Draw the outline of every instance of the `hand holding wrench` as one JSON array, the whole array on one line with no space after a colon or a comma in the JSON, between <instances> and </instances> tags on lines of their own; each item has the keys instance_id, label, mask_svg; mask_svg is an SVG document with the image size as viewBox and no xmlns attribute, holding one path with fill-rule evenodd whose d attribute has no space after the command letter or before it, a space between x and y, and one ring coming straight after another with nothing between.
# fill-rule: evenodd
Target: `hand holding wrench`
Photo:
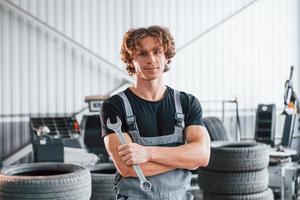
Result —
<instances>
[{"instance_id":1,"label":"hand holding wrench","mask_svg":"<svg viewBox=\"0 0 300 200\"><path fill-rule=\"evenodd\" d=\"M122 122L118 116L116 116L117 122L113 124L111 122L109 118L107 121L107 127L115 132L118 136L121 143L122 144L126 144L126 142L125 138L121 129L122 123ZM152 185L145 177L139 165L138 164L134 164L133 167L140 181L140 186L143 191L150 191Z\"/></svg>"}]
</instances>

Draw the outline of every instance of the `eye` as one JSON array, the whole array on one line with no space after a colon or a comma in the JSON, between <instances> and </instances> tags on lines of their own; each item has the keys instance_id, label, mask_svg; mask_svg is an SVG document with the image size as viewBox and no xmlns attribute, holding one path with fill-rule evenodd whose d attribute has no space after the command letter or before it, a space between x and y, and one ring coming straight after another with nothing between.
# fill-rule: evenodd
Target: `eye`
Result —
<instances>
[{"instance_id":1,"label":"eye","mask_svg":"<svg viewBox=\"0 0 300 200\"><path fill-rule=\"evenodd\" d=\"M147 53L143 51L142 51L138 53L138 56L147 56Z\"/></svg>"},{"instance_id":2,"label":"eye","mask_svg":"<svg viewBox=\"0 0 300 200\"><path fill-rule=\"evenodd\" d=\"M154 49L154 54L157 55L162 53L162 50L160 49L156 49L155 51Z\"/></svg>"}]
</instances>

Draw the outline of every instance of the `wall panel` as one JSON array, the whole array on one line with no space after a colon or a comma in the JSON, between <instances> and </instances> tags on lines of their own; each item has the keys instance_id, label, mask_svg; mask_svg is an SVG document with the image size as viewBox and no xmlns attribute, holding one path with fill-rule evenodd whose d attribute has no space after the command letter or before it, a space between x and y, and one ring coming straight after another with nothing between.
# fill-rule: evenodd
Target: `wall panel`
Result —
<instances>
[{"instance_id":1,"label":"wall panel","mask_svg":"<svg viewBox=\"0 0 300 200\"><path fill-rule=\"evenodd\" d=\"M121 40L126 30L132 27L147 26L155 24L167 26L173 33L178 51L172 63L171 71L166 74L167 85L192 93L199 98L201 102L238 98L243 120L243 138L253 138L254 113L258 103L276 103L279 110L283 107L284 82L288 78L290 65L295 65L295 87L299 92L299 33L300 3L296 0L166 0L125 0L121 1L115 0L12 0L10 1L78 43L120 68L124 67L120 61L119 54ZM0 113L0 158L5 157L29 141L29 133L25 125L11 125L7 122L28 122L28 116L36 114L73 113L86 106L83 96L90 95L104 94L125 82L105 63L93 60L90 56L70 47L57 38L8 9L0 0ZM220 103L202 103L206 115L210 115L212 110L220 110ZM234 125L234 120L228 121L227 126L230 131ZM234 116L234 112L227 111L227 117ZM280 137L280 130L277 135Z\"/></svg>"}]
</instances>

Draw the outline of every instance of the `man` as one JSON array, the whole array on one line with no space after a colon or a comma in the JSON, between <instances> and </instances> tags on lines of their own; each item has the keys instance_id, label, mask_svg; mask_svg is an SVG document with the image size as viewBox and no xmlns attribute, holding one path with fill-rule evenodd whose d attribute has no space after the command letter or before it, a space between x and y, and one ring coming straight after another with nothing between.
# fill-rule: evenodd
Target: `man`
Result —
<instances>
[{"instance_id":1,"label":"man","mask_svg":"<svg viewBox=\"0 0 300 200\"><path fill-rule=\"evenodd\" d=\"M194 96L173 89L163 84L163 73L168 70L171 59L175 54L175 47L174 40L167 28L156 26L145 28L131 29L125 34L121 48L121 59L127 66L128 73L135 77L135 84L123 92L108 99L102 104L101 115L104 142L105 146L115 165L118 172L116 179L116 185L117 199L139 200L144 199L151 199L186 200L193 199L193 195L188 192L190 186L191 174L189 170L208 165L210 153L210 139L202 121L202 109L198 100ZM122 121L122 131L125 135L128 144L121 145L116 134L105 126L109 117L113 124L117 115ZM134 164L139 164L143 172L152 185L151 191L146 192L141 190L139 186L139 180L132 166Z\"/></svg>"}]
</instances>

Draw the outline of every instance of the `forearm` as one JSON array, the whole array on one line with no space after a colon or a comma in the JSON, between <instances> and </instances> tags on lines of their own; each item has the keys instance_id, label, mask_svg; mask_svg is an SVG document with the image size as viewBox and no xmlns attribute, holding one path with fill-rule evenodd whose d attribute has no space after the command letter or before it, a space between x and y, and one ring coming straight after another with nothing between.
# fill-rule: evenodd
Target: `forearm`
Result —
<instances>
[{"instance_id":1,"label":"forearm","mask_svg":"<svg viewBox=\"0 0 300 200\"><path fill-rule=\"evenodd\" d=\"M146 163L140 164L140 166L143 172L146 177L148 176L152 176L161 174L175 169L176 168L172 167L166 165L153 162L148 162ZM131 177L137 177L137 175L132 166L127 166L127 175L124 176Z\"/></svg>"},{"instance_id":2,"label":"forearm","mask_svg":"<svg viewBox=\"0 0 300 200\"><path fill-rule=\"evenodd\" d=\"M206 149L200 148L202 147L195 143L189 143L191 144L187 144L175 147L149 147L150 157L150 161L157 163L164 164L171 167L175 168L192 169L197 168L197 167L206 165L206 158L201 159L201 155L203 155L207 154Z\"/></svg>"},{"instance_id":3,"label":"forearm","mask_svg":"<svg viewBox=\"0 0 300 200\"><path fill-rule=\"evenodd\" d=\"M119 173L124 177L135 177L137 176L132 166L132 164L125 164L125 163L122 159L119 152L118 152L117 148L120 144L118 136L115 134L110 134L104 138L104 140L106 147L107 151L112 159ZM140 164L141 168L144 173L145 176L151 176L156 175L170 171L174 169L175 168L166 165L149 161ZM126 139L129 144L131 143L131 139L127 133L124 133ZM137 151L140 153L141 155L141 151Z\"/></svg>"},{"instance_id":4,"label":"forearm","mask_svg":"<svg viewBox=\"0 0 300 200\"><path fill-rule=\"evenodd\" d=\"M159 147L155 146L147 147L150 155L149 157L149 161L162 164L167 165L174 168L193 169L203 166L206 166L208 163L210 155L210 139L207 132L205 128L200 126L191 126L187 128L187 144L179 146L173 147Z\"/></svg>"}]
</instances>

